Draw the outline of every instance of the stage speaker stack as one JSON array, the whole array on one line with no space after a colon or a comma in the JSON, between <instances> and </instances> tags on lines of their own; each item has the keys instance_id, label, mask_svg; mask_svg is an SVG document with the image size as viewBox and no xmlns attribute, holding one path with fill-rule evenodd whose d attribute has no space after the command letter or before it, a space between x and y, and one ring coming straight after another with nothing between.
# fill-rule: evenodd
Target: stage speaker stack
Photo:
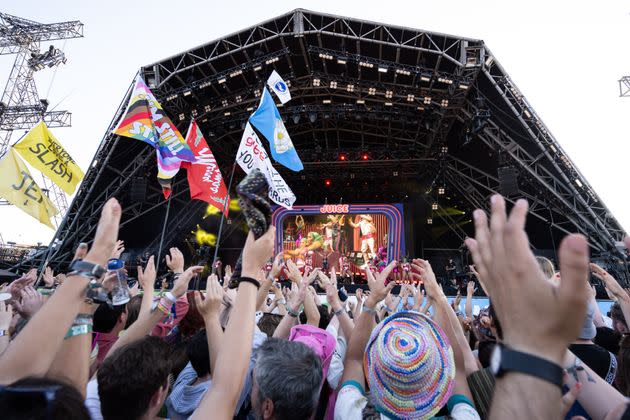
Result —
<instances>
[{"instance_id":1,"label":"stage speaker stack","mask_svg":"<svg viewBox=\"0 0 630 420\"><path fill-rule=\"evenodd\" d=\"M132 179L130 186L129 194L130 202L134 203L135 202L143 202L146 200L147 190L147 179L143 177L137 177Z\"/></svg>"},{"instance_id":2,"label":"stage speaker stack","mask_svg":"<svg viewBox=\"0 0 630 420\"><path fill-rule=\"evenodd\" d=\"M510 197L514 196L519 194L518 179L518 173L517 169L511 166L507 166L498 168L498 175L500 186L500 191L503 196Z\"/></svg>"}]
</instances>

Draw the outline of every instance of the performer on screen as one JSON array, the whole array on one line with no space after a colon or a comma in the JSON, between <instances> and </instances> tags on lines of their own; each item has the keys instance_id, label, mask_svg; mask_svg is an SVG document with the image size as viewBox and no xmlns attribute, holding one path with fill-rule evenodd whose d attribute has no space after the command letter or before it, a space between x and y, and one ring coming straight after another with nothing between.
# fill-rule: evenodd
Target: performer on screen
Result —
<instances>
[{"instance_id":1,"label":"performer on screen","mask_svg":"<svg viewBox=\"0 0 630 420\"><path fill-rule=\"evenodd\" d=\"M370 255L366 255L366 253L369 248L371 256L375 254L375 246L376 228L372 221L372 217L369 215L363 214L353 221L348 219L348 223L354 228L359 228L361 235L361 251L366 265L368 263Z\"/></svg>"},{"instance_id":2,"label":"performer on screen","mask_svg":"<svg viewBox=\"0 0 630 420\"><path fill-rule=\"evenodd\" d=\"M327 222L319 225L319 229L323 229L323 233L324 239L323 248L324 252L333 252L333 244L334 240L333 235L333 223L331 220L332 215L329 215Z\"/></svg>"},{"instance_id":3,"label":"performer on screen","mask_svg":"<svg viewBox=\"0 0 630 420\"><path fill-rule=\"evenodd\" d=\"M411 266L406 256L403 259L401 264L402 278L403 283L411 283L412 279L411 272Z\"/></svg>"},{"instance_id":4,"label":"performer on screen","mask_svg":"<svg viewBox=\"0 0 630 420\"><path fill-rule=\"evenodd\" d=\"M285 259L292 257L297 257L305 260L305 257L309 252L322 248L324 242L322 237L319 233L315 232L309 232L307 236L302 240L299 247L293 250L284 251Z\"/></svg>"},{"instance_id":5,"label":"performer on screen","mask_svg":"<svg viewBox=\"0 0 630 420\"><path fill-rule=\"evenodd\" d=\"M340 277L350 280L352 276L350 269L350 264L347 257L343 256L339 258Z\"/></svg>"},{"instance_id":6,"label":"performer on screen","mask_svg":"<svg viewBox=\"0 0 630 420\"><path fill-rule=\"evenodd\" d=\"M302 215L297 215L295 219L296 231L295 235L296 241L296 247L299 248L303 237L303 231L305 224L304 220Z\"/></svg>"},{"instance_id":7,"label":"performer on screen","mask_svg":"<svg viewBox=\"0 0 630 420\"><path fill-rule=\"evenodd\" d=\"M338 252L345 253L345 233L344 229L345 223L345 215L337 215L330 220L334 223L332 224L333 234L333 249Z\"/></svg>"}]
</instances>

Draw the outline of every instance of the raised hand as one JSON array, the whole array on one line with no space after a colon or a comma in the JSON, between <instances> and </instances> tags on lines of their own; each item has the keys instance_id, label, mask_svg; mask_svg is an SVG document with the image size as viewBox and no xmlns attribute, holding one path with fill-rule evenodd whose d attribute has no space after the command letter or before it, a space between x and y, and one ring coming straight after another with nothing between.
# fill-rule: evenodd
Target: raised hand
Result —
<instances>
[{"instance_id":1,"label":"raised hand","mask_svg":"<svg viewBox=\"0 0 630 420\"><path fill-rule=\"evenodd\" d=\"M171 293L178 299L185 294L188 289L189 283L194 276L202 272L204 268L203 266L191 266L182 273L175 281L172 288Z\"/></svg>"},{"instance_id":2,"label":"raised hand","mask_svg":"<svg viewBox=\"0 0 630 420\"><path fill-rule=\"evenodd\" d=\"M356 300L357 298L357 303L361 303L363 298L363 291L361 288L357 288L355 292Z\"/></svg>"},{"instance_id":3,"label":"raised hand","mask_svg":"<svg viewBox=\"0 0 630 420\"><path fill-rule=\"evenodd\" d=\"M473 281L469 281L467 284L467 294L471 296L477 291L477 288L475 286L475 282Z\"/></svg>"},{"instance_id":4,"label":"raised hand","mask_svg":"<svg viewBox=\"0 0 630 420\"><path fill-rule=\"evenodd\" d=\"M53 287L55 282L55 279L54 274L52 268L51 268L47 266L44 271L43 278L42 278L44 283L46 287Z\"/></svg>"},{"instance_id":5,"label":"raised hand","mask_svg":"<svg viewBox=\"0 0 630 420\"><path fill-rule=\"evenodd\" d=\"M14 304L19 314L24 318L29 319L42 307L45 302L44 297L31 286L28 286L21 291L21 299L15 302Z\"/></svg>"},{"instance_id":6,"label":"raised hand","mask_svg":"<svg viewBox=\"0 0 630 420\"><path fill-rule=\"evenodd\" d=\"M195 302L199 311L204 318L205 319L214 318L218 319L221 309L223 298L225 292L219 283L218 278L215 274L208 276L205 299L203 298L201 293L197 291L194 292L194 296Z\"/></svg>"},{"instance_id":7,"label":"raised hand","mask_svg":"<svg viewBox=\"0 0 630 420\"><path fill-rule=\"evenodd\" d=\"M165 256L167 267L168 265L169 269L175 273L182 273L184 270L184 257L181 251L177 247L173 247L168 251L171 253Z\"/></svg>"},{"instance_id":8,"label":"raised hand","mask_svg":"<svg viewBox=\"0 0 630 420\"><path fill-rule=\"evenodd\" d=\"M144 271L141 266L137 266L138 280L140 285L145 293L152 293L154 289L155 285L156 277L156 269L154 261L154 257L153 255L148 259L146 267L145 266Z\"/></svg>"},{"instance_id":9,"label":"raised hand","mask_svg":"<svg viewBox=\"0 0 630 420\"><path fill-rule=\"evenodd\" d=\"M232 269L230 265L229 264L225 266L223 281L224 288L227 287L232 276Z\"/></svg>"},{"instance_id":10,"label":"raised hand","mask_svg":"<svg viewBox=\"0 0 630 420\"><path fill-rule=\"evenodd\" d=\"M289 260L286 261L287 275L290 281L294 283L300 284L302 280L302 274L296 265L293 261L289 259Z\"/></svg>"},{"instance_id":11,"label":"raised hand","mask_svg":"<svg viewBox=\"0 0 630 420\"><path fill-rule=\"evenodd\" d=\"M296 283L291 283L291 289L287 293L287 309L297 312L300 308L304 301L306 297L307 289L307 283L300 283L299 285Z\"/></svg>"},{"instance_id":12,"label":"raised hand","mask_svg":"<svg viewBox=\"0 0 630 420\"><path fill-rule=\"evenodd\" d=\"M123 240L117 240L115 244L111 254L111 258L114 258L119 259L125 249Z\"/></svg>"},{"instance_id":13,"label":"raised hand","mask_svg":"<svg viewBox=\"0 0 630 420\"><path fill-rule=\"evenodd\" d=\"M395 262L392 262L386 266L381 273L373 273L369 268L365 270L368 286L370 290L370 294L366 300L365 305L372 308L386 297L396 284L391 282L385 286L385 282L394 267Z\"/></svg>"},{"instance_id":14,"label":"raised hand","mask_svg":"<svg viewBox=\"0 0 630 420\"><path fill-rule=\"evenodd\" d=\"M282 269L283 263L283 253L279 253L275 256L269 276L270 278L274 279L278 277Z\"/></svg>"},{"instance_id":15,"label":"raised hand","mask_svg":"<svg viewBox=\"0 0 630 420\"><path fill-rule=\"evenodd\" d=\"M469 238L465 241L490 295L498 317L503 327L504 342L515 349L540 356L561 364L568 344L577 337L582 326L587 306L588 292L585 286L588 276L588 246L585 238L580 235L567 235L560 245L559 253L562 282L557 286L551 284L540 269L530 248L528 238L524 229L528 206L526 200L517 200L508 218L505 208L505 200L496 194L491 200L491 216L489 226L486 214L478 209L473 214L475 225L475 239Z\"/></svg>"},{"instance_id":16,"label":"raised hand","mask_svg":"<svg viewBox=\"0 0 630 420\"><path fill-rule=\"evenodd\" d=\"M429 262L421 259L414 259L412 262L412 276L417 280L422 281L425 287L426 296L429 300L436 301L442 299L446 299L442 289L438 284L435 275Z\"/></svg>"},{"instance_id":17,"label":"raised hand","mask_svg":"<svg viewBox=\"0 0 630 420\"><path fill-rule=\"evenodd\" d=\"M592 275L602 281L608 291L612 296L613 300L616 301L621 299L626 301L630 300L629 296L613 276L605 270L596 264L590 263L589 265Z\"/></svg>"}]
</instances>

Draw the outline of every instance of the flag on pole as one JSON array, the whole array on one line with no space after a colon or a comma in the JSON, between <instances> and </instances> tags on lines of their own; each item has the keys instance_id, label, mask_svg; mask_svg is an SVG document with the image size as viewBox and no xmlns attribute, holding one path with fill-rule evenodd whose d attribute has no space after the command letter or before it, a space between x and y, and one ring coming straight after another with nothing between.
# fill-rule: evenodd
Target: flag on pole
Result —
<instances>
[{"instance_id":1,"label":"flag on pole","mask_svg":"<svg viewBox=\"0 0 630 420\"><path fill-rule=\"evenodd\" d=\"M229 210L229 200L228 191L216 160L200 130L195 120L192 120L190 124L186 138L186 142L193 152L195 156L196 160L190 163L185 162L181 165L186 168L191 198L205 201L225 214L226 218Z\"/></svg>"},{"instance_id":2,"label":"flag on pole","mask_svg":"<svg viewBox=\"0 0 630 420\"><path fill-rule=\"evenodd\" d=\"M158 151L158 179L164 190L165 199L169 197L171 180L177 173L182 161L191 162L195 160L194 155L175 125L171 121L151 91L146 85L139 74L135 82L134 90L124 116L114 130L115 134L143 141L153 146Z\"/></svg>"},{"instance_id":3,"label":"flag on pole","mask_svg":"<svg viewBox=\"0 0 630 420\"><path fill-rule=\"evenodd\" d=\"M291 96L290 92L286 83L280 75L274 70L273 71L267 81L267 85L274 91L282 103L283 104L291 100Z\"/></svg>"},{"instance_id":4,"label":"flag on pole","mask_svg":"<svg viewBox=\"0 0 630 420\"><path fill-rule=\"evenodd\" d=\"M248 174L254 169L259 169L265 176L269 185L269 189L268 194L270 199L279 205L291 210L296 198L294 194L280 174L274 169L264 148L260 140L249 123L247 123L242 138L239 148L237 152L236 161L243 170Z\"/></svg>"},{"instance_id":5,"label":"flag on pole","mask_svg":"<svg viewBox=\"0 0 630 420\"><path fill-rule=\"evenodd\" d=\"M250 116L249 121L269 142L271 153L275 161L294 171L299 171L303 169L303 165L297 153L272 97L267 88L264 89L259 106L255 112Z\"/></svg>"},{"instance_id":6,"label":"flag on pole","mask_svg":"<svg viewBox=\"0 0 630 420\"><path fill-rule=\"evenodd\" d=\"M60 143L50 131L42 120L25 135L14 147L17 152L29 163L35 168L40 171L69 195L73 194L77 185L84 177L84 173Z\"/></svg>"},{"instance_id":7,"label":"flag on pole","mask_svg":"<svg viewBox=\"0 0 630 420\"><path fill-rule=\"evenodd\" d=\"M51 218L60 213L45 194L41 190L32 177L26 165L21 159L16 151L11 147L0 161L0 196L38 220L42 223L54 229Z\"/></svg>"}]
</instances>

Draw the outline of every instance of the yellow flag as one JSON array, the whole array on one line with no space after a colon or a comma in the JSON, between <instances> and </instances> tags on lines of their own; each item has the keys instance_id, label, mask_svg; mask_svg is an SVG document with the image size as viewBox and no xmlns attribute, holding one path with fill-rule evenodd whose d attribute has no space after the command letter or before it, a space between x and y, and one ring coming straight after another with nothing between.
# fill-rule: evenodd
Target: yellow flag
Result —
<instances>
[{"instance_id":1,"label":"yellow flag","mask_svg":"<svg viewBox=\"0 0 630 420\"><path fill-rule=\"evenodd\" d=\"M26 165L21 159L14 149L10 148L3 158L0 161L0 196L48 226L54 228L50 219L59 213L53 204L34 181Z\"/></svg>"},{"instance_id":2,"label":"yellow flag","mask_svg":"<svg viewBox=\"0 0 630 420\"><path fill-rule=\"evenodd\" d=\"M14 147L27 162L40 171L70 196L75 190L77 185L83 178L84 174L79 167L42 121L30 130L28 134L14 146Z\"/></svg>"}]
</instances>

